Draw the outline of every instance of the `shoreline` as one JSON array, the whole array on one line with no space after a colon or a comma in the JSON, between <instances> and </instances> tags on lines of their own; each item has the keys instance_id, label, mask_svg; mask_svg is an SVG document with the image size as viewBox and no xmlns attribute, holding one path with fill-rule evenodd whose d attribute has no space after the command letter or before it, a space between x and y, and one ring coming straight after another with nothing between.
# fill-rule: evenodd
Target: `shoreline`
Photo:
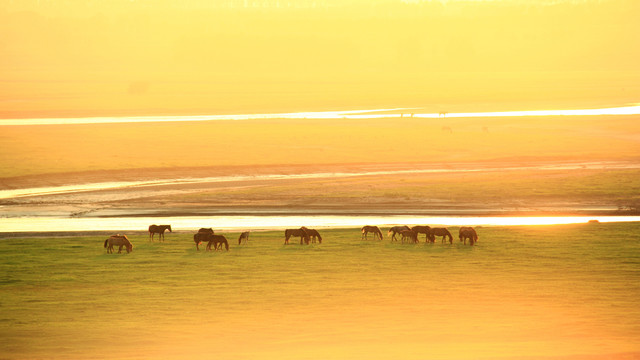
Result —
<instances>
[{"instance_id":1,"label":"shoreline","mask_svg":"<svg viewBox=\"0 0 640 360\"><path fill-rule=\"evenodd\" d=\"M585 215L571 216L438 216L433 217L392 215L382 216L310 216L245 216L212 218L199 216L189 217L158 218L148 217L78 219L44 218L20 219L24 221L34 220L35 228L42 228L49 224L63 224L62 228L56 230L36 231L31 229L0 231L0 239L10 238L67 237L92 236L107 236L117 233L123 233L141 236L148 235L147 224L170 223L174 228L173 234L193 234L199 227L212 227L218 232L226 234L246 231L259 232L279 232L289 228L296 228L300 226L327 230L348 229L360 230L364 225L377 225L384 231L391 226L400 225L423 225L447 227L454 230L462 226L472 226L478 228L493 227L552 226L575 225L590 225L632 223L640 223L640 216L589 216ZM65 220L69 220L77 227L69 226L65 227ZM102 226L101 230L93 230Z\"/></svg>"}]
</instances>

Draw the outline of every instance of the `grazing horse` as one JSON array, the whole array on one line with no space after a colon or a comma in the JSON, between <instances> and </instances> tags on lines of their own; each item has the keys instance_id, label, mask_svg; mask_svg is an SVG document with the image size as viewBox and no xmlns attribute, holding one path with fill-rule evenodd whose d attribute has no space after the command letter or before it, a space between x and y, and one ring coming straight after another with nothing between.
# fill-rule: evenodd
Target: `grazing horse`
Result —
<instances>
[{"instance_id":1,"label":"grazing horse","mask_svg":"<svg viewBox=\"0 0 640 360\"><path fill-rule=\"evenodd\" d=\"M241 233L238 239L238 244L241 244L244 239L244 243L247 244L248 242L250 232L248 231L246 231Z\"/></svg>"},{"instance_id":2,"label":"grazing horse","mask_svg":"<svg viewBox=\"0 0 640 360\"><path fill-rule=\"evenodd\" d=\"M442 236L442 243L446 242L445 241L445 238L448 237L451 244L453 243L452 236L448 229L444 228L431 228L431 232L430 235L434 240L435 242L435 236Z\"/></svg>"},{"instance_id":3,"label":"grazing horse","mask_svg":"<svg viewBox=\"0 0 640 360\"><path fill-rule=\"evenodd\" d=\"M302 227L302 229L304 229L309 237L312 243L316 243L316 238L321 245L322 242L322 238L317 230L313 229L309 229L305 227Z\"/></svg>"},{"instance_id":4,"label":"grazing horse","mask_svg":"<svg viewBox=\"0 0 640 360\"><path fill-rule=\"evenodd\" d=\"M113 235L106 239L104 243L104 247L107 248L107 253L113 253L113 249L114 245L120 246L118 253L121 253L122 248L124 245L129 254L132 250L133 246L129 239L124 235L116 234L118 235Z\"/></svg>"},{"instance_id":5,"label":"grazing horse","mask_svg":"<svg viewBox=\"0 0 640 360\"><path fill-rule=\"evenodd\" d=\"M459 230L459 237L460 241L464 241L465 246L466 244L466 240L469 239L471 247L472 246L478 241L478 236L474 228L470 227L461 227Z\"/></svg>"},{"instance_id":6,"label":"grazing horse","mask_svg":"<svg viewBox=\"0 0 640 360\"><path fill-rule=\"evenodd\" d=\"M205 250L210 251L211 249L211 245L214 245L214 250L222 250L222 245L224 244L227 251L229 250L229 245L227 239L222 235L206 234L207 236L208 243Z\"/></svg>"},{"instance_id":7,"label":"grazing horse","mask_svg":"<svg viewBox=\"0 0 640 360\"><path fill-rule=\"evenodd\" d=\"M400 233L402 237L401 240L403 244L405 242L405 238L408 242L418 243L417 233L411 230L404 230L400 232Z\"/></svg>"},{"instance_id":8,"label":"grazing horse","mask_svg":"<svg viewBox=\"0 0 640 360\"><path fill-rule=\"evenodd\" d=\"M196 245L198 252L199 250L199 244L203 242L208 241L207 236L209 235L213 235L214 231L210 228L203 228L199 229L198 233L194 234L194 241Z\"/></svg>"},{"instance_id":9,"label":"grazing horse","mask_svg":"<svg viewBox=\"0 0 640 360\"><path fill-rule=\"evenodd\" d=\"M362 230L362 236L361 240L363 239L367 240L367 234L371 231L374 235L374 241L378 236L381 241L383 239L383 235L380 229L376 226L367 226L369 225L362 227L361 232Z\"/></svg>"},{"instance_id":10,"label":"grazing horse","mask_svg":"<svg viewBox=\"0 0 640 360\"><path fill-rule=\"evenodd\" d=\"M407 226L393 226L395 227L391 227L388 231L388 235L391 235L391 241L397 241L395 238L396 234L398 234L402 232L400 231L407 230L412 230Z\"/></svg>"},{"instance_id":11,"label":"grazing horse","mask_svg":"<svg viewBox=\"0 0 640 360\"><path fill-rule=\"evenodd\" d=\"M418 225L413 227L410 229L416 233L416 238L417 238L419 234L425 234L426 236L426 242L430 242L428 241L434 242L434 238L431 237L431 227L429 226L422 226ZM419 243L419 238L418 241Z\"/></svg>"},{"instance_id":12,"label":"grazing horse","mask_svg":"<svg viewBox=\"0 0 640 360\"><path fill-rule=\"evenodd\" d=\"M308 245L310 241L309 235L307 233L304 227L297 229L286 229L285 232L285 244L289 244L289 238L292 236L300 236L300 244L303 244L303 240Z\"/></svg>"},{"instance_id":13,"label":"grazing horse","mask_svg":"<svg viewBox=\"0 0 640 360\"><path fill-rule=\"evenodd\" d=\"M153 237L155 233L159 234L159 242L162 238L162 241L164 241L164 233L167 229L168 230L172 233L171 225L157 225L153 224L155 225L150 225L148 229L150 237L150 241L153 241Z\"/></svg>"}]
</instances>

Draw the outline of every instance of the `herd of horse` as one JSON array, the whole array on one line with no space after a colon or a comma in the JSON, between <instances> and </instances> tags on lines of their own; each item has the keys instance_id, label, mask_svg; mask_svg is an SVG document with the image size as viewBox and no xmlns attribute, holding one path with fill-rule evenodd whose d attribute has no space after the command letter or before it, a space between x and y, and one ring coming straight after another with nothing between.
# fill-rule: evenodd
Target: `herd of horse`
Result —
<instances>
[{"instance_id":1,"label":"herd of horse","mask_svg":"<svg viewBox=\"0 0 640 360\"><path fill-rule=\"evenodd\" d=\"M441 242L443 243L448 239L449 243L453 244L453 237L447 228L433 227L422 225L418 225L411 227L405 225L401 226L394 226L389 229L387 235L391 237L391 242L398 241L395 235L399 235L402 243L408 242L411 243L420 243L419 235L424 233L426 242L435 243L436 237L442 236ZM465 244L468 239L471 246L472 246L478 241L478 237L477 233L473 227L461 227L459 230L459 240ZM381 230L376 226L365 226L361 228L362 235L362 239L366 240L369 233L374 233L374 240L377 239L383 240L383 236Z\"/></svg>"},{"instance_id":2,"label":"herd of horse","mask_svg":"<svg viewBox=\"0 0 640 360\"><path fill-rule=\"evenodd\" d=\"M411 227L405 225L401 226L392 226L386 234L391 237L391 242L398 242L397 235L402 243L419 243L421 234L425 234L425 241L435 243L436 237L442 237L441 242L445 243L447 239L451 245L454 238L447 228L419 225ZM193 238L198 252L200 244L206 243L206 251L219 250L224 246L228 252L230 244L224 235L214 234L213 228L200 228ZM300 237L300 244L322 243L322 237L316 229L310 229L304 226L297 229L285 229L285 246L291 237ZM119 247L118 253L121 253L123 246L129 254L134 247L126 235L117 234L111 236L105 240L104 245L108 253L113 253L115 245ZM478 240L478 235L473 227L460 227L459 232L459 240L465 244L469 239L469 243L472 247ZM158 241L164 241L164 231L172 232L171 225L154 225L149 225L149 241L153 241L154 235L158 234ZM368 240L368 234L372 232L374 240L383 240L383 234L379 227L367 225L361 228L362 235L361 240ZM246 231L241 233L238 239L238 244L248 244L250 232Z\"/></svg>"}]
</instances>

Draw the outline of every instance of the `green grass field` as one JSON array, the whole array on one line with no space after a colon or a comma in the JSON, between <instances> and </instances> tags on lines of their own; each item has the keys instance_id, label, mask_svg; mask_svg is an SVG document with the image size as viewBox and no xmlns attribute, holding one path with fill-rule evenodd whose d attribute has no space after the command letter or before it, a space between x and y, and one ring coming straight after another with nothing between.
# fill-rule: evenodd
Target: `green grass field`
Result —
<instances>
[{"instance_id":1,"label":"green grass field","mask_svg":"<svg viewBox=\"0 0 640 360\"><path fill-rule=\"evenodd\" d=\"M502 227L479 227L480 242L474 248L460 243L404 245L385 241L361 241L358 229L321 230L325 241L321 244L284 246L282 232L253 232L248 245L237 245L237 233L227 234L232 246L229 252L197 252L190 233L167 233L166 243L150 243L145 235L131 235L135 250L129 254L106 254L103 236L0 239L0 359L127 359L150 358L181 359L333 359L337 358L400 359L556 358L633 359L640 357L640 309L637 305L640 294L640 223L562 225L558 226Z\"/></svg>"}]
</instances>

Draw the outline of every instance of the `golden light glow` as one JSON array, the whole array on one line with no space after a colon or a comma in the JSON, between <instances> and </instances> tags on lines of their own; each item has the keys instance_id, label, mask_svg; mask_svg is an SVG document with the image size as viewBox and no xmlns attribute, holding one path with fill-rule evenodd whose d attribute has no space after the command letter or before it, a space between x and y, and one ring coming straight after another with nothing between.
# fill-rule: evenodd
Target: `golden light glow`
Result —
<instances>
[{"instance_id":1,"label":"golden light glow","mask_svg":"<svg viewBox=\"0 0 640 360\"><path fill-rule=\"evenodd\" d=\"M580 1L423 1L249 0L205 1L135 0L92 1L0 0L0 31L3 35L0 65L0 118L78 117L112 115L150 115L276 113L390 107L422 107L427 113L505 110L595 108L638 102L640 95L640 43L639 2L632 0Z\"/></svg>"}]
</instances>

